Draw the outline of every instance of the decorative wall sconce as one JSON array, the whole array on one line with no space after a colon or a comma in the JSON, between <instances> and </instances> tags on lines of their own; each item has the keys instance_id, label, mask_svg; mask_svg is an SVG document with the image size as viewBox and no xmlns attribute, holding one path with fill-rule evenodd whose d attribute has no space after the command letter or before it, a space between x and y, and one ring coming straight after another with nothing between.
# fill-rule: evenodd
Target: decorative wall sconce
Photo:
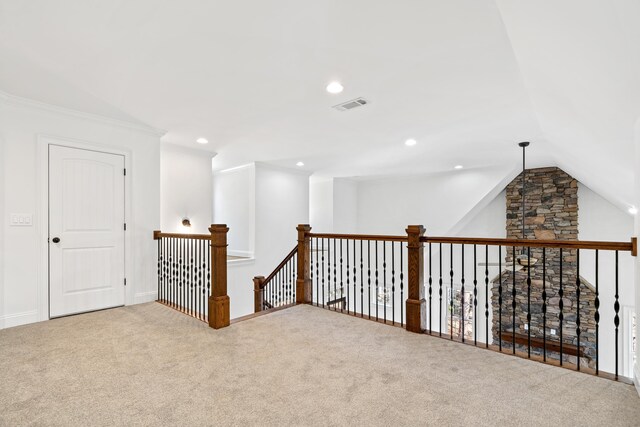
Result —
<instances>
[{"instance_id":1,"label":"decorative wall sconce","mask_svg":"<svg viewBox=\"0 0 640 427\"><path fill-rule=\"evenodd\" d=\"M188 218L184 218L182 221L182 225L185 227L191 227L191 223L189 219Z\"/></svg>"}]
</instances>

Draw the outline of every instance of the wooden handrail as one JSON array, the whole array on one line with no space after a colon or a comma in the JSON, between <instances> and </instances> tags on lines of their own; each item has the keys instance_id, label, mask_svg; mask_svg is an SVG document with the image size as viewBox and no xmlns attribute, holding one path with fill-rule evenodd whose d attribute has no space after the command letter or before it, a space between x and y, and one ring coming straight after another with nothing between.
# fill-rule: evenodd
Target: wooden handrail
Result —
<instances>
[{"instance_id":1,"label":"wooden handrail","mask_svg":"<svg viewBox=\"0 0 640 427\"><path fill-rule=\"evenodd\" d=\"M318 233L309 233L308 236L312 238L332 238L337 239L360 240L365 240L389 241L393 241L404 242L408 241L408 236L378 235L349 234Z\"/></svg>"},{"instance_id":2,"label":"wooden handrail","mask_svg":"<svg viewBox=\"0 0 640 427\"><path fill-rule=\"evenodd\" d=\"M635 236L630 242L585 241L549 240L517 239L497 238L479 238L457 237L443 237L423 236L420 241L427 243L464 244L472 244L496 246L537 247L580 249L630 251L635 257L637 250L637 245Z\"/></svg>"},{"instance_id":3,"label":"wooden handrail","mask_svg":"<svg viewBox=\"0 0 640 427\"><path fill-rule=\"evenodd\" d=\"M297 253L298 248L297 244L284 259L265 280L261 283L260 288L261 289L263 289L276 275L279 271L281 269L285 266L287 262L293 258Z\"/></svg>"},{"instance_id":4,"label":"wooden handrail","mask_svg":"<svg viewBox=\"0 0 640 427\"><path fill-rule=\"evenodd\" d=\"M158 240L161 238L179 238L197 240L211 240L211 234L194 234L172 233L165 233L158 231L154 231L153 236L153 240Z\"/></svg>"}]
</instances>

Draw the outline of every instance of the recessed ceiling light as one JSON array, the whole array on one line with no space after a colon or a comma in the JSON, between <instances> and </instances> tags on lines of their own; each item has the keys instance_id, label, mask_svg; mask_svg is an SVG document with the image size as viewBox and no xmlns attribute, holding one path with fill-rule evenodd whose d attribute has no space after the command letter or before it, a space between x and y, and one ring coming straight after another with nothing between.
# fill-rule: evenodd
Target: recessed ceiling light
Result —
<instances>
[{"instance_id":1,"label":"recessed ceiling light","mask_svg":"<svg viewBox=\"0 0 640 427\"><path fill-rule=\"evenodd\" d=\"M197 143L202 144L207 144L208 142L209 141L205 138L203 138L201 137L196 140Z\"/></svg>"},{"instance_id":2,"label":"recessed ceiling light","mask_svg":"<svg viewBox=\"0 0 640 427\"><path fill-rule=\"evenodd\" d=\"M342 92L344 88L343 87L339 82L335 81L330 83L329 83L326 88L327 91L332 94L337 94Z\"/></svg>"},{"instance_id":3,"label":"recessed ceiling light","mask_svg":"<svg viewBox=\"0 0 640 427\"><path fill-rule=\"evenodd\" d=\"M305 164L301 161L300 161L296 163L296 166L301 167L305 166L303 165Z\"/></svg>"},{"instance_id":4,"label":"recessed ceiling light","mask_svg":"<svg viewBox=\"0 0 640 427\"><path fill-rule=\"evenodd\" d=\"M459 169L463 169L463 166L461 165L458 165L454 166L454 169L459 170Z\"/></svg>"},{"instance_id":5,"label":"recessed ceiling light","mask_svg":"<svg viewBox=\"0 0 640 427\"><path fill-rule=\"evenodd\" d=\"M632 206L632 207L629 208L628 211L630 214L635 215L638 213L638 209L637 208Z\"/></svg>"},{"instance_id":6,"label":"recessed ceiling light","mask_svg":"<svg viewBox=\"0 0 640 427\"><path fill-rule=\"evenodd\" d=\"M408 139L405 141L405 145L408 146L415 146L417 143L418 142L414 139Z\"/></svg>"}]
</instances>

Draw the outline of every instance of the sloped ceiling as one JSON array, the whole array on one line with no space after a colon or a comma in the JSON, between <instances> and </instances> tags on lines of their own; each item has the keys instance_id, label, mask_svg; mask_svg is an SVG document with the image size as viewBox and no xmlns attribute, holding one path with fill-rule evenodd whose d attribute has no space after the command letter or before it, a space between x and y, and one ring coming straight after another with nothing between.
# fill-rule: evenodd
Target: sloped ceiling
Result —
<instances>
[{"instance_id":1,"label":"sloped ceiling","mask_svg":"<svg viewBox=\"0 0 640 427\"><path fill-rule=\"evenodd\" d=\"M216 168L225 168L256 160L292 167L299 160L319 176L363 176L445 172L458 163L473 169L518 164L520 155L515 142L531 139L530 166L557 165L619 205L633 203L633 122L640 116L638 2L633 0L587 1L400 0L391 2L359 0L184 1L0 0L0 91L130 121L137 120L167 131L164 141L192 146L200 135L211 140L206 149L217 152ZM357 110L339 113L330 106L360 96L370 99L370 106ZM323 87L334 78L345 84L341 95L329 95ZM402 144L406 138L417 138L419 144L409 149Z\"/></svg>"}]
</instances>

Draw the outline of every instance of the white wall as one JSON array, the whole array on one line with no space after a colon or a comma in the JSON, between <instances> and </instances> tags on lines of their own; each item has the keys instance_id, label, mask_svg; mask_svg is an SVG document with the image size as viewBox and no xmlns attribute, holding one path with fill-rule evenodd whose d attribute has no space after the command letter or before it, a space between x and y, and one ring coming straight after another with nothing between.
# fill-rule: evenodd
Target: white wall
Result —
<instances>
[{"instance_id":1,"label":"white wall","mask_svg":"<svg viewBox=\"0 0 640 427\"><path fill-rule=\"evenodd\" d=\"M48 319L46 255L47 246L46 209L42 202L46 189L43 184L46 171L41 162L46 165L46 145L38 142L41 135L51 136L60 141L72 141L106 149L113 148L127 153L128 171L127 205L131 215L128 219L127 280L126 304L149 301L156 299L156 257L152 231L160 226L160 166L159 133L148 128L50 106L2 94L0 98L0 115L3 119L0 131L4 138L4 159L0 167L5 177L10 177L1 188L4 198L1 227L3 232L4 292L3 314L5 327ZM9 213L30 213L34 215L34 227L9 227Z\"/></svg>"},{"instance_id":2,"label":"white wall","mask_svg":"<svg viewBox=\"0 0 640 427\"><path fill-rule=\"evenodd\" d=\"M236 256L253 257L255 249L255 164L249 164L243 166L216 172L213 179L213 215L214 223L225 224L229 227L228 242L228 254Z\"/></svg>"},{"instance_id":3,"label":"white wall","mask_svg":"<svg viewBox=\"0 0 640 427\"><path fill-rule=\"evenodd\" d=\"M615 206L583 184L579 184L578 191L579 240L629 241L634 234L634 217ZM615 260L613 251L601 251L599 255L599 273L600 323L600 369L610 372L615 370L614 335L615 271ZM632 372L628 368L630 357L628 349L630 329L630 314L634 309L636 295L634 283L634 258L627 252L619 252L619 274L620 334L621 350L619 356L619 367L621 374L631 378ZM581 251L580 262L580 275L595 286L595 251Z\"/></svg>"},{"instance_id":4,"label":"white wall","mask_svg":"<svg viewBox=\"0 0 640 427\"><path fill-rule=\"evenodd\" d=\"M356 233L358 226L358 183L350 179L342 178L335 178L333 181L333 231L336 233Z\"/></svg>"},{"instance_id":5,"label":"white wall","mask_svg":"<svg viewBox=\"0 0 640 427\"><path fill-rule=\"evenodd\" d=\"M493 200L496 196L517 173L511 169L497 168L486 168L477 170L464 170L435 175L420 175L396 178L382 178L358 182L358 203L357 216L358 232L368 234L404 234L406 226L410 224L421 224L425 226L427 235L448 235L457 225L480 207Z\"/></svg>"},{"instance_id":6,"label":"white wall","mask_svg":"<svg viewBox=\"0 0 640 427\"><path fill-rule=\"evenodd\" d=\"M212 162L213 153L172 144L163 143L161 147L161 226L163 232L202 233L208 233L208 228L212 222ZM184 218L189 218L192 225L190 229L183 227L181 223Z\"/></svg>"},{"instance_id":7,"label":"white wall","mask_svg":"<svg viewBox=\"0 0 640 427\"><path fill-rule=\"evenodd\" d=\"M215 172L214 177L214 222L226 222L230 227L229 238L234 234L234 225L230 225L232 219L242 214L245 207L256 212L248 214L248 219L237 225L251 231L248 239L254 242L253 259L228 262L228 292L230 299L231 318L235 318L252 313L254 308L253 277L260 275L268 276L297 243L296 225L309 222L309 178L308 173L297 170L275 167L260 163L256 163L249 166L230 170L225 173ZM245 195L252 196L250 201L244 200ZM243 198L242 202L238 203L237 197Z\"/></svg>"},{"instance_id":8,"label":"white wall","mask_svg":"<svg viewBox=\"0 0 640 427\"><path fill-rule=\"evenodd\" d=\"M4 328L4 248L4 226L0 224L0 329ZM3 168L0 168L0 217L5 218L4 211L4 184L5 180L4 177L5 173L4 162L4 141L2 128L4 130L3 121L3 116L0 114L0 164Z\"/></svg>"},{"instance_id":9,"label":"white wall","mask_svg":"<svg viewBox=\"0 0 640 427\"><path fill-rule=\"evenodd\" d=\"M318 180L310 180L310 210L309 219L314 232L332 232L334 229L334 217L333 213L334 203L333 196L334 192L333 185L334 179Z\"/></svg>"}]
</instances>

